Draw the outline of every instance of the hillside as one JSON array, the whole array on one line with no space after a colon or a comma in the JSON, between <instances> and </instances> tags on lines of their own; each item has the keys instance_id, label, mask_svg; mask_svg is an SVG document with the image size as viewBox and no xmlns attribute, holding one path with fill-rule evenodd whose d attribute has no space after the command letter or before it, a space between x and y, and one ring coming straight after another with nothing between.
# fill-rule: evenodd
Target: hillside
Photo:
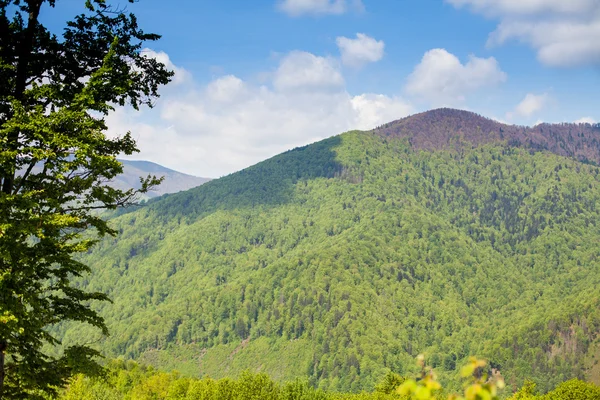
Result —
<instances>
[{"instance_id":1,"label":"hillside","mask_svg":"<svg viewBox=\"0 0 600 400\"><path fill-rule=\"evenodd\" d=\"M600 163L600 139L599 134L600 124L552 124L542 123L532 127L508 125L465 111L444 108L415 115L380 126L375 132L379 135L386 137L407 138L413 149L437 150L463 147L464 143L471 147L475 147L483 144L505 142L512 146L525 148L536 151L545 150L560 155L574 158L583 162Z\"/></svg>"},{"instance_id":2,"label":"hillside","mask_svg":"<svg viewBox=\"0 0 600 400\"><path fill-rule=\"evenodd\" d=\"M123 173L112 182L113 186L120 189L140 188L140 177L145 177L149 175L154 175L158 177L164 177L163 183L157 187L145 194L145 198L154 198L169 193L174 193L187 190L201 185L211 180L181 173L148 161L120 160L124 167Z\"/></svg>"},{"instance_id":3,"label":"hillside","mask_svg":"<svg viewBox=\"0 0 600 400\"><path fill-rule=\"evenodd\" d=\"M593 164L599 152L600 127L588 125L542 125L535 128L508 127L467 112L446 109L429 112L388 124L372 132L350 132L282 154L247 169L181 193L169 195L111 221L121 236L101 242L93 253L83 258L95 271L80 284L107 293L115 303L99 306L113 335L105 339L86 326L60 326L66 345L83 340L96 344L109 357L123 356L198 376L224 377L249 369L285 379L302 376L321 388L347 390L370 388L389 370L405 374L414 369L414 357L422 351L444 381L459 374L456 368L470 355L486 356L514 389L530 376L544 391L571 377L594 377L600 350L600 251L600 169Z\"/></svg>"}]
</instances>

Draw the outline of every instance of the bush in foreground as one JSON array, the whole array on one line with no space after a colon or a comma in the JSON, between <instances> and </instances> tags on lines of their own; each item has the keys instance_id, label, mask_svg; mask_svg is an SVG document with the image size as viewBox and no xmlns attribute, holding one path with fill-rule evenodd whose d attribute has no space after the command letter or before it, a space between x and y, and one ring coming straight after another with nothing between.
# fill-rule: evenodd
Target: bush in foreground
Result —
<instances>
[{"instance_id":1,"label":"bush in foreground","mask_svg":"<svg viewBox=\"0 0 600 400\"><path fill-rule=\"evenodd\" d=\"M115 361L108 366L106 375L102 378L89 378L82 375L76 376L68 387L60 396L59 400L256 400L437 400L445 399L454 400L492 400L509 397L510 393L501 394L504 384L500 374L492 374L485 361L472 358L461 370L461 375L465 380L464 390L462 394L447 394L440 385L433 370L424 364L424 360L421 356L418 360L422 373L415 379L407 379L397 374L389 373L376 387L374 392L353 394L324 392L311 387L306 381L298 380L282 384L275 383L267 374L245 372L237 379L226 378L218 380L207 378L197 379L180 376L177 372L167 373L143 367L133 362ZM554 390L546 394L538 394L534 382L527 381L520 390L512 395L508 400L600 400L600 387L578 380L570 380L561 384Z\"/></svg>"}]
</instances>

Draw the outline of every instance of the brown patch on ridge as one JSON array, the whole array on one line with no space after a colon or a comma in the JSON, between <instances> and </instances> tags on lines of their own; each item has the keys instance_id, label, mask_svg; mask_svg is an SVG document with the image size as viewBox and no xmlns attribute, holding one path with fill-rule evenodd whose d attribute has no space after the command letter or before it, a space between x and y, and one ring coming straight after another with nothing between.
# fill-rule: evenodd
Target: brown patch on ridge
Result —
<instances>
[{"instance_id":1,"label":"brown patch on ridge","mask_svg":"<svg viewBox=\"0 0 600 400\"><path fill-rule=\"evenodd\" d=\"M600 164L600 124L576 124L572 123L556 124L541 124L531 127L503 124L471 112L446 108L442 108L410 116L378 127L372 132L385 137L407 138L414 149L435 150L464 148L465 144L474 147L495 142L505 142L512 146L525 148L535 151L546 150L559 155L576 158L580 161Z\"/></svg>"}]
</instances>

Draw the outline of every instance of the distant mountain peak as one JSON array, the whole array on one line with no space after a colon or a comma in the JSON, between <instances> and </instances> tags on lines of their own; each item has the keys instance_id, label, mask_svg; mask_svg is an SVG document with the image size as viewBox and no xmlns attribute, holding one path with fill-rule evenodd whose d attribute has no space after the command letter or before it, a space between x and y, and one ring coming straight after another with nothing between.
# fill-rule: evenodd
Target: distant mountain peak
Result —
<instances>
[{"instance_id":1,"label":"distant mountain peak","mask_svg":"<svg viewBox=\"0 0 600 400\"><path fill-rule=\"evenodd\" d=\"M471 111L444 107L442 108L438 108L411 115L401 119L402 120L409 120L428 119L433 121L454 120L464 122L484 122L491 122L501 124L501 123Z\"/></svg>"},{"instance_id":2,"label":"distant mountain peak","mask_svg":"<svg viewBox=\"0 0 600 400\"><path fill-rule=\"evenodd\" d=\"M182 173L149 161L139 160L119 160L123 165L123 173L117 177L112 181L112 185L117 188L125 190L132 188L138 189L142 186L138 178L152 175L165 178L162 183L145 194L143 198L151 198L160 196L164 194L180 192L199 186L209 181L211 179L198 177Z\"/></svg>"},{"instance_id":3,"label":"distant mountain peak","mask_svg":"<svg viewBox=\"0 0 600 400\"><path fill-rule=\"evenodd\" d=\"M192 176L192 175L185 174L163 166L159 164L150 161L142 160L132 160L118 159L122 164L126 166L131 166L145 171L151 173L177 173L185 175Z\"/></svg>"},{"instance_id":4,"label":"distant mountain peak","mask_svg":"<svg viewBox=\"0 0 600 400\"><path fill-rule=\"evenodd\" d=\"M564 156L573 157L581 161L600 163L600 125L568 123L554 124L543 123L532 127L504 124L469 111L447 108L440 108L413 115L402 119L385 124L375 129L373 133L386 137L406 138L415 149L434 150L448 149L460 147L467 145L474 147L489 143L506 141L510 146L523 147L535 150L546 150Z\"/></svg>"}]
</instances>

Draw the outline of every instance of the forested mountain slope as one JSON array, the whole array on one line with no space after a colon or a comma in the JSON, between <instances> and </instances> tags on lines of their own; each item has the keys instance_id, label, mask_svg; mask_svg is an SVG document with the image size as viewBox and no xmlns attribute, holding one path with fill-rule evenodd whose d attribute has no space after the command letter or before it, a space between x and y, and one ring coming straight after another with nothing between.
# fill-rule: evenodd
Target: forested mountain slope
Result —
<instances>
[{"instance_id":1,"label":"forested mountain slope","mask_svg":"<svg viewBox=\"0 0 600 400\"><path fill-rule=\"evenodd\" d=\"M552 124L542 123L533 127L508 125L465 111L444 108L430 111L412 116L383 125L376 130L377 134L388 137L406 138L414 149L436 150L462 147L466 144L471 147L489 143L505 142L512 146L527 148L531 150L546 150L559 155L573 157L583 162L600 163L600 124L571 124L567 123L559 124Z\"/></svg>"},{"instance_id":2,"label":"forested mountain slope","mask_svg":"<svg viewBox=\"0 0 600 400\"><path fill-rule=\"evenodd\" d=\"M107 293L115 303L100 306L112 335L97 344L108 357L125 356L191 374L220 378L248 369L269 373L278 380L304 376L321 388L347 390L369 388L388 371L410 373L416 355L422 352L445 380L458 374L456 368L469 354L488 358L514 389L528 376L545 390L568 378L592 375L600 353L600 169L591 163L597 159L600 128L589 125L540 126L547 138L545 146L531 145L535 130L505 126L463 111L438 110L389 124L372 132L350 132L280 155L249 168L182 193L168 195L111 221L122 234L103 242L83 260L94 270L81 284ZM99 334L83 326L61 326L65 343L98 341ZM464 132L458 140L433 141L434 145L420 145L437 132ZM485 124L524 136L520 139L497 135ZM574 141L560 135L567 127Z\"/></svg>"}]
</instances>

